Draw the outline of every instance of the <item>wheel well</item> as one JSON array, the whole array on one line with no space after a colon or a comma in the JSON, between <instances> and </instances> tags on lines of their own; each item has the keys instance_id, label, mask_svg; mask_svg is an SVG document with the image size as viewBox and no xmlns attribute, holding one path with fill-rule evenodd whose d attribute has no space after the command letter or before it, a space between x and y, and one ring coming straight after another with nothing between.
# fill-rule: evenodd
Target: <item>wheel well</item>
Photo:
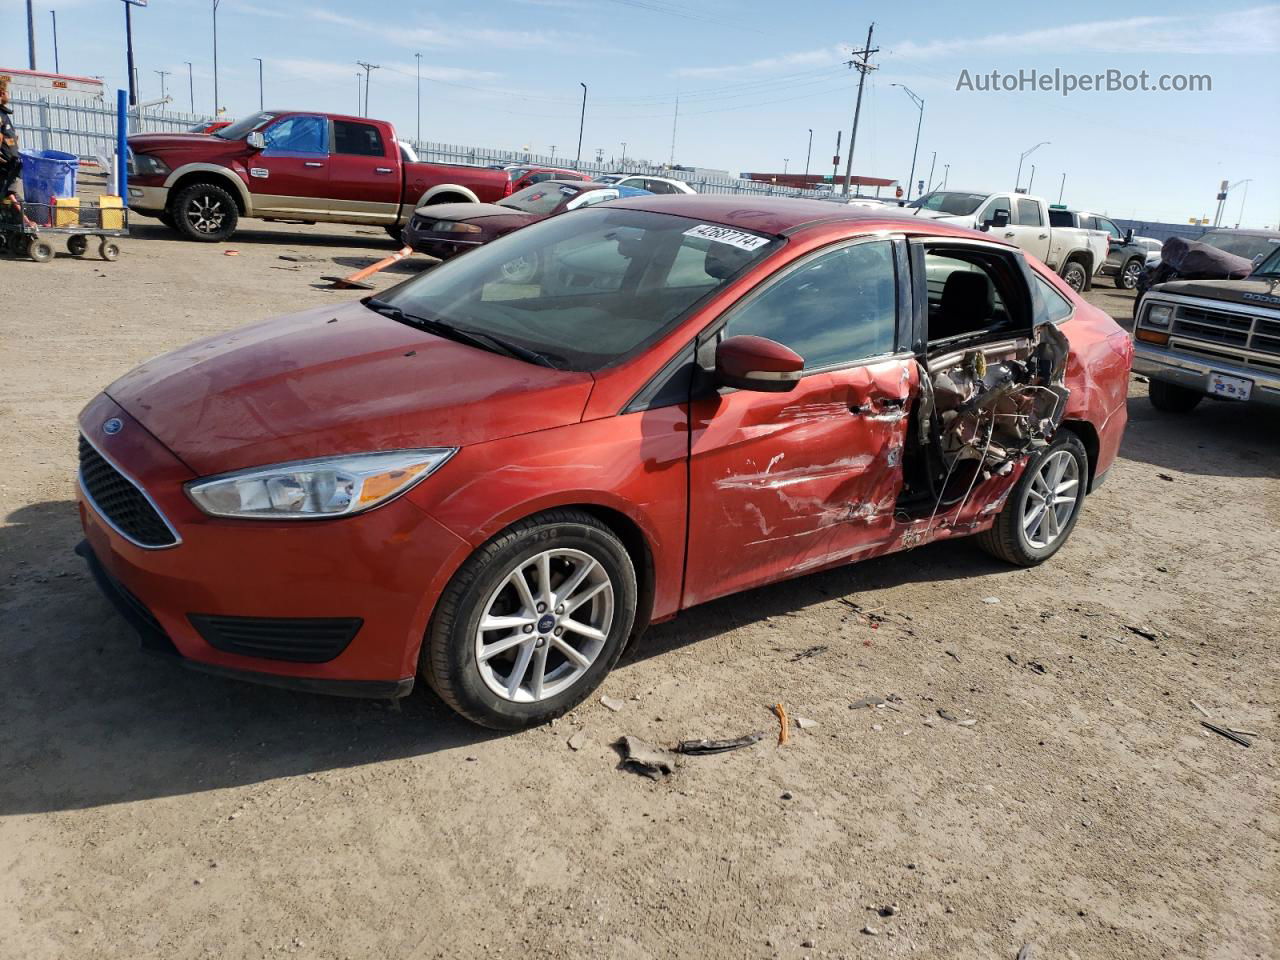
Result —
<instances>
[{"instance_id":1,"label":"wheel well","mask_svg":"<svg viewBox=\"0 0 1280 960\"><path fill-rule=\"evenodd\" d=\"M1067 430L1076 435L1083 445L1088 457L1088 483L1087 492L1092 492L1094 484L1099 448L1099 438L1096 430L1092 424L1083 420L1064 420L1061 425L1061 429Z\"/></svg>"},{"instance_id":2,"label":"wheel well","mask_svg":"<svg viewBox=\"0 0 1280 960\"><path fill-rule=\"evenodd\" d=\"M205 183L225 189L232 197L239 215L245 215L244 203L239 191L226 177L205 171L197 171L186 174L177 180L170 189L168 196L173 199L183 190L197 183Z\"/></svg>"},{"instance_id":3,"label":"wheel well","mask_svg":"<svg viewBox=\"0 0 1280 960\"><path fill-rule=\"evenodd\" d=\"M458 193L445 192L435 195L430 198L425 205L434 205L444 203L470 202L468 197Z\"/></svg>"},{"instance_id":4,"label":"wheel well","mask_svg":"<svg viewBox=\"0 0 1280 960\"><path fill-rule=\"evenodd\" d=\"M651 618L655 586L655 574L652 554L642 529L629 517L620 511L594 504L568 504L563 508L580 510L594 517L607 526L622 542L632 560L637 576L638 598L636 614L632 637L639 636L647 627Z\"/></svg>"},{"instance_id":5,"label":"wheel well","mask_svg":"<svg viewBox=\"0 0 1280 960\"><path fill-rule=\"evenodd\" d=\"M1091 251L1079 250L1069 254L1063 266L1064 272L1067 265L1073 262L1080 263L1085 272L1085 282L1082 290L1089 290L1092 284L1093 266L1093 257Z\"/></svg>"}]
</instances>

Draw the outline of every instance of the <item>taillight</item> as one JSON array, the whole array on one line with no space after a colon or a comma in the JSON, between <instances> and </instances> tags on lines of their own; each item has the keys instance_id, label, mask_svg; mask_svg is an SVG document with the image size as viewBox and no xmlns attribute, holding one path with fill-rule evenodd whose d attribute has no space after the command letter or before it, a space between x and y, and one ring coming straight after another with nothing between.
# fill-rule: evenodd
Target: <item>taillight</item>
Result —
<instances>
[{"instance_id":1,"label":"taillight","mask_svg":"<svg viewBox=\"0 0 1280 960\"><path fill-rule=\"evenodd\" d=\"M508 177L505 184L503 195L503 197L510 196L513 191L513 183L512 178Z\"/></svg>"}]
</instances>

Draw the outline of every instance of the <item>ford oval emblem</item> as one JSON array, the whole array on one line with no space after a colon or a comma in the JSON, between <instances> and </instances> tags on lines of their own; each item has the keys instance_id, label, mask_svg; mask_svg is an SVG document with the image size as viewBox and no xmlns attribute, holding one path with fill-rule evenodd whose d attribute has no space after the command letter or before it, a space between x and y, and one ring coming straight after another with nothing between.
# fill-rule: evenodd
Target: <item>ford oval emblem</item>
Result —
<instances>
[{"instance_id":1,"label":"ford oval emblem","mask_svg":"<svg viewBox=\"0 0 1280 960\"><path fill-rule=\"evenodd\" d=\"M118 434L123 429L123 422L118 418L110 418L103 423L102 428L103 432L109 436Z\"/></svg>"}]
</instances>

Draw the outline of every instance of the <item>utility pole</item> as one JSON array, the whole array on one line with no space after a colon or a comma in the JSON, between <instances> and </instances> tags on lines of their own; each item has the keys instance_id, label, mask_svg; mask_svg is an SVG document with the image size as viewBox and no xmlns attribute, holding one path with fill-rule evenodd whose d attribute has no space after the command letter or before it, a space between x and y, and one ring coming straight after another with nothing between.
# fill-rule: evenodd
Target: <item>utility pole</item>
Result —
<instances>
[{"instance_id":1,"label":"utility pole","mask_svg":"<svg viewBox=\"0 0 1280 960\"><path fill-rule=\"evenodd\" d=\"M941 189L945 190L949 177L949 164L944 164L944 177L943 181L941 185Z\"/></svg>"},{"instance_id":2,"label":"utility pole","mask_svg":"<svg viewBox=\"0 0 1280 960\"><path fill-rule=\"evenodd\" d=\"M813 128L808 128L808 145L806 155L805 174L806 182L809 174L812 147L813 133Z\"/></svg>"},{"instance_id":3,"label":"utility pole","mask_svg":"<svg viewBox=\"0 0 1280 960\"><path fill-rule=\"evenodd\" d=\"M35 71L37 66L36 55L33 0L27 0L26 4L29 58L29 69Z\"/></svg>"},{"instance_id":4,"label":"utility pole","mask_svg":"<svg viewBox=\"0 0 1280 960\"><path fill-rule=\"evenodd\" d=\"M586 82L579 82L582 89L582 101L580 117L580 123L577 153L575 161L575 169L579 168L581 161L581 152L585 119L585 110L588 92L588 88Z\"/></svg>"},{"instance_id":5,"label":"utility pole","mask_svg":"<svg viewBox=\"0 0 1280 960\"><path fill-rule=\"evenodd\" d=\"M53 47L55 62L55 73L60 73L60 66L58 49L57 28L57 23L56 10L51 10Z\"/></svg>"},{"instance_id":6,"label":"utility pole","mask_svg":"<svg viewBox=\"0 0 1280 960\"><path fill-rule=\"evenodd\" d=\"M890 85L900 87L908 95L918 108L918 119L915 143L911 168L906 195L907 200L911 200L911 191L915 182L914 173L921 129L924 105L924 100L903 84L894 83ZM932 187L932 168L927 184Z\"/></svg>"},{"instance_id":7,"label":"utility pole","mask_svg":"<svg viewBox=\"0 0 1280 960\"><path fill-rule=\"evenodd\" d=\"M188 68L189 88L190 108L191 114L195 113L194 97L193 66L191 62L184 62Z\"/></svg>"},{"instance_id":8,"label":"utility pole","mask_svg":"<svg viewBox=\"0 0 1280 960\"><path fill-rule=\"evenodd\" d=\"M220 115L218 82L218 45L217 22L217 12L220 0L212 0L212 29L213 51L213 72L214 114L215 118Z\"/></svg>"},{"instance_id":9,"label":"utility pole","mask_svg":"<svg viewBox=\"0 0 1280 960\"><path fill-rule=\"evenodd\" d=\"M421 143L421 66L422 54L419 52L414 54L416 62L416 74L417 122L415 147Z\"/></svg>"},{"instance_id":10,"label":"utility pole","mask_svg":"<svg viewBox=\"0 0 1280 960\"><path fill-rule=\"evenodd\" d=\"M927 190L932 191L933 189L933 175L936 163L936 151L933 151L931 162L929 175L925 182ZM910 191L909 190L908 195L909 197Z\"/></svg>"},{"instance_id":11,"label":"utility pole","mask_svg":"<svg viewBox=\"0 0 1280 960\"><path fill-rule=\"evenodd\" d=\"M675 105L673 117L673 122L670 154L669 159L669 166L674 166L674 155L676 139L679 108L679 97L677 93L675 100Z\"/></svg>"},{"instance_id":12,"label":"utility pole","mask_svg":"<svg viewBox=\"0 0 1280 960\"><path fill-rule=\"evenodd\" d=\"M250 58L257 61L259 65L259 109L261 113L264 109L263 78L263 62L262 58Z\"/></svg>"},{"instance_id":13,"label":"utility pole","mask_svg":"<svg viewBox=\"0 0 1280 960\"><path fill-rule=\"evenodd\" d=\"M379 69L381 65L377 65L364 61L357 61L357 64L365 70L365 81L364 102L361 115L367 117L368 113L369 87L370 77L372 69Z\"/></svg>"},{"instance_id":14,"label":"utility pole","mask_svg":"<svg viewBox=\"0 0 1280 960\"><path fill-rule=\"evenodd\" d=\"M357 83L357 109L355 113L358 116L362 114L362 83L363 79L360 72L356 71Z\"/></svg>"},{"instance_id":15,"label":"utility pole","mask_svg":"<svg viewBox=\"0 0 1280 960\"><path fill-rule=\"evenodd\" d=\"M1238 229L1243 219L1243 212L1247 196L1248 186L1251 181L1251 178L1243 181L1244 185L1244 190L1236 224L1236 228Z\"/></svg>"},{"instance_id":16,"label":"utility pole","mask_svg":"<svg viewBox=\"0 0 1280 960\"><path fill-rule=\"evenodd\" d=\"M134 62L133 43L131 21L132 0L124 0L126 29L127 65L129 84L129 106L137 106L137 87L136 72ZM34 69L34 53L32 53L32 60Z\"/></svg>"},{"instance_id":17,"label":"utility pole","mask_svg":"<svg viewBox=\"0 0 1280 960\"><path fill-rule=\"evenodd\" d=\"M842 135L842 131L838 131L833 161L832 189L834 193L836 183L838 175L838 167L840 159L840 154Z\"/></svg>"},{"instance_id":18,"label":"utility pole","mask_svg":"<svg viewBox=\"0 0 1280 960\"><path fill-rule=\"evenodd\" d=\"M786 175L788 168L789 162L789 158L784 158L784 165L783 174Z\"/></svg>"},{"instance_id":19,"label":"utility pole","mask_svg":"<svg viewBox=\"0 0 1280 960\"><path fill-rule=\"evenodd\" d=\"M625 169L627 146L627 141L621 141L622 153L620 163Z\"/></svg>"},{"instance_id":20,"label":"utility pole","mask_svg":"<svg viewBox=\"0 0 1280 960\"><path fill-rule=\"evenodd\" d=\"M1036 168L1034 162L1031 166L1031 171L1027 187L1027 192L1030 193L1034 180L1034 176Z\"/></svg>"},{"instance_id":21,"label":"utility pole","mask_svg":"<svg viewBox=\"0 0 1280 960\"><path fill-rule=\"evenodd\" d=\"M1058 203L1062 205L1065 186L1066 172L1064 172L1061 179L1060 186L1060 190L1058 199Z\"/></svg>"},{"instance_id":22,"label":"utility pole","mask_svg":"<svg viewBox=\"0 0 1280 960\"><path fill-rule=\"evenodd\" d=\"M165 78L172 72L163 70L155 70L154 72L160 77L161 91L161 100L165 99L166 95L166 83Z\"/></svg>"},{"instance_id":23,"label":"utility pole","mask_svg":"<svg viewBox=\"0 0 1280 960\"><path fill-rule=\"evenodd\" d=\"M846 163L844 183L844 192L846 199L851 195L852 164L864 85L867 74L877 68L870 64L870 55L878 51L878 48L872 48L871 43L874 26L874 21L869 27L866 45L862 50L853 52L853 58L848 62L848 66L859 70L859 81L850 141Z\"/></svg>"}]
</instances>

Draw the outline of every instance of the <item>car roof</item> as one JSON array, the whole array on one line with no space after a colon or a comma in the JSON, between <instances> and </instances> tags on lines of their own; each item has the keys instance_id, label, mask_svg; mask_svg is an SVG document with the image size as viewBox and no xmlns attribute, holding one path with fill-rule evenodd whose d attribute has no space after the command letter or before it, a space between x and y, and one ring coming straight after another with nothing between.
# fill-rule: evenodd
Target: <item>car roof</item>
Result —
<instances>
[{"instance_id":1,"label":"car roof","mask_svg":"<svg viewBox=\"0 0 1280 960\"><path fill-rule=\"evenodd\" d=\"M625 208L672 214L771 235L792 235L802 230L846 222L871 231L877 229L904 229L908 223L914 225L913 232L953 236L976 236L995 241L990 235L916 216L912 208L863 208L816 199L718 194L671 194L618 200L610 203L610 208Z\"/></svg>"}]
</instances>

